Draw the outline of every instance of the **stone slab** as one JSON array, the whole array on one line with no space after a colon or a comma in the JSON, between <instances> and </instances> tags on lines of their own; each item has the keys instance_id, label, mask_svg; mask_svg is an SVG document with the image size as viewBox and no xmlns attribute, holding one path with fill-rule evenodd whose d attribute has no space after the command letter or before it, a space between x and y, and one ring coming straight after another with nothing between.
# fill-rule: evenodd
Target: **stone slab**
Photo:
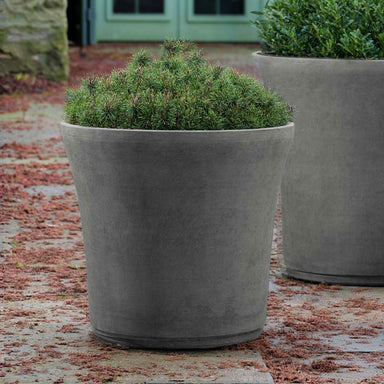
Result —
<instances>
[{"instance_id":1,"label":"stone slab","mask_svg":"<svg viewBox=\"0 0 384 384\"><path fill-rule=\"evenodd\" d=\"M156 351L128 350L119 359L115 359L113 363L125 368L133 368L138 366L145 371L150 369L155 366L157 373L150 377L139 374L131 374L123 383L131 384L144 382L148 384L160 384L173 382L178 383L213 383L232 384L236 383L259 384L273 384L272 376L268 373L259 352L241 351L218 350L191 352L184 352L176 353Z\"/></svg>"},{"instance_id":2,"label":"stone slab","mask_svg":"<svg viewBox=\"0 0 384 384\"><path fill-rule=\"evenodd\" d=\"M363 353L379 352L384 354L384 332L378 332L376 337L371 336L369 337L360 336L360 337L341 334L337 335L334 335L328 339L328 344L333 348L342 350L343 352L352 353L354 352Z\"/></svg>"},{"instance_id":3,"label":"stone slab","mask_svg":"<svg viewBox=\"0 0 384 384\"><path fill-rule=\"evenodd\" d=\"M2 327L5 331L2 337L0 364L3 368L0 382L5 384L10 383L28 384L32 382L43 382L78 383L91 372L110 375L102 377L117 383L132 384L140 383L153 384L171 383L196 384L205 383L228 384L273 384L274 382L259 353L251 350L232 350L228 348L200 351L167 351L130 349L102 343L95 338L87 320L78 313L78 308L67 301L71 297L64 293L59 297L47 291L47 282L42 279L39 284L31 284L25 295L28 300L11 302L5 302L0 314L2 321ZM45 300L37 299L38 294L45 294ZM15 366L16 360L21 363ZM93 375L90 380L95 380Z\"/></svg>"}]
</instances>

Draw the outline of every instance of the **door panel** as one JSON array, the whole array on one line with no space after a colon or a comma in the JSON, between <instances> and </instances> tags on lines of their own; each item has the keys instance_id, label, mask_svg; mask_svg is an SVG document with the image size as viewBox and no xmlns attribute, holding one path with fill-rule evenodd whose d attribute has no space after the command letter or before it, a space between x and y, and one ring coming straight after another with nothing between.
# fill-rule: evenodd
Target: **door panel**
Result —
<instances>
[{"instance_id":1,"label":"door panel","mask_svg":"<svg viewBox=\"0 0 384 384\"><path fill-rule=\"evenodd\" d=\"M99 0L97 4L96 37L98 41L161 41L168 38L183 38L196 41L241 42L257 42L256 30L251 27L249 22L253 17L250 12L256 10L262 10L268 0Z\"/></svg>"},{"instance_id":2,"label":"door panel","mask_svg":"<svg viewBox=\"0 0 384 384\"><path fill-rule=\"evenodd\" d=\"M97 2L96 29L96 37L98 41L161 41L165 39L177 36L179 23L178 18L179 12L178 7L173 5L178 4L178 0L101 0Z\"/></svg>"},{"instance_id":3,"label":"door panel","mask_svg":"<svg viewBox=\"0 0 384 384\"><path fill-rule=\"evenodd\" d=\"M258 41L256 31L251 27L250 21L254 16L249 12L257 10L262 10L266 3L266 0L204 0L185 0L180 3L180 14L181 12L179 33L181 38L184 38L198 41L235 42L254 42Z\"/></svg>"}]
</instances>

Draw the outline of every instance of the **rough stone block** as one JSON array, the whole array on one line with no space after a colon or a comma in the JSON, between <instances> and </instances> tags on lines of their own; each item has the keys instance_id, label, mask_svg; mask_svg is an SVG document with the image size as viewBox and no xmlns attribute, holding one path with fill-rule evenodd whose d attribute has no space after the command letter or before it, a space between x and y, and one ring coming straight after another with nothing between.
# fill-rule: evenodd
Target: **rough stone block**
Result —
<instances>
[{"instance_id":1,"label":"rough stone block","mask_svg":"<svg viewBox=\"0 0 384 384\"><path fill-rule=\"evenodd\" d=\"M43 75L49 79L58 81L65 80L69 74L69 66L67 37L66 0L31 0L27 2L19 0L5 0L0 3L0 75L18 72L28 72Z\"/></svg>"}]
</instances>

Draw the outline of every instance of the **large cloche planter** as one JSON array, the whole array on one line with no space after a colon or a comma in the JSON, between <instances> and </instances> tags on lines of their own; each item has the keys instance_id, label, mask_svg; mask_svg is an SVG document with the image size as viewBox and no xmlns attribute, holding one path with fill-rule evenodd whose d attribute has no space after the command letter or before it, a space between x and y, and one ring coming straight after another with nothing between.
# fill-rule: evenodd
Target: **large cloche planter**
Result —
<instances>
[{"instance_id":1,"label":"large cloche planter","mask_svg":"<svg viewBox=\"0 0 384 384\"><path fill-rule=\"evenodd\" d=\"M247 130L201 131L160 131L80 127L62 122L62 134L75 182L80 208L86 256L90 319L95 335L106 341L144 348L207 348L232 344L256 338L261 332L265 321L268 289L268 276L274 213L283 170L294 132L293 123L283 127Z\"/></svg>"},{"instance_id":2,"label":"large cloche planter","mask_svg":"<svg viewBox=\"0 0 384 384\"><path fill-rule=\"evenodd\" d=\"M282 184L283 239L284 257L288 275L312 281L362 285L384 285L384 82L384 60L369 60L281 57L256 53L254 56L260 68L265 85L282 95L288 103L294 107L296 132L294 142L287 163L287 168Z\"/></svg>"}]
</instances>

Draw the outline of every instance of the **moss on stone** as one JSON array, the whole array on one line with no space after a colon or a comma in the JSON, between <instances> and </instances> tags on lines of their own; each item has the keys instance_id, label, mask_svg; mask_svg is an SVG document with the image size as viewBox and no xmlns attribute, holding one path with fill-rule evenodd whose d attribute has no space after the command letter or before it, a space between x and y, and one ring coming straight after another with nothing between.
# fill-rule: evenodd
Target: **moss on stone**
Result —
<instances>
[{"instance_id":1,"label":"moss on stone","mask_svg":"<svg viewBox=\"0 0 384 384\"><path fill-rule=\"evenodd\" d=\"M2 46L7 39L8 31L6 28L2 28L1 30L0 28L0 47Z\"/></svg>"},{"instance_id":2,"label":"moss on stone","mask_svg":"<svg viewBox=\"0 0 384 384\"><path fill-rule=\"evenodd\" d=\"M60 81L67 79L69 74L69 65L67 37L66 0L31 0L27 2L18 0L6 0L4 9L5 19L0 22L0 75L15 72L22 72L39 73L51 80Z\"/></svg>"}]
</instances>

